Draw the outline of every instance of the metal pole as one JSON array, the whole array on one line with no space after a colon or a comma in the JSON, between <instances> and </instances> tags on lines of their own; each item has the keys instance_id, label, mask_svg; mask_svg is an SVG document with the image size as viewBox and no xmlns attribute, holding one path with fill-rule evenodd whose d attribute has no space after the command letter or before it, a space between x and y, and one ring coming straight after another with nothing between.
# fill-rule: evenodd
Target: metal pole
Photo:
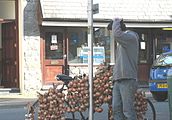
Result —
<instances>
[{"instance_id":1,"label":"metal pole","mask_svg":"<svg viewBox=\"0 0 172 120\"><path fill-rule=\"evenodd\" d=\"M93 78L93 0L88 0L88 49L89 47L88 54L88 60L89 76L89 120L93 120L94 119L93 114L93 80L92 82Z\"/></svg>"}]
</instances>

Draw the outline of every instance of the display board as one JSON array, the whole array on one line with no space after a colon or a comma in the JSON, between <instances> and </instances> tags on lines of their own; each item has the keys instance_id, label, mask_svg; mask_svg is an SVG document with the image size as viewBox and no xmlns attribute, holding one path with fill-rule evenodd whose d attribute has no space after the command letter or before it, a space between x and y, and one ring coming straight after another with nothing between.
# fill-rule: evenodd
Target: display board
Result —
<instances>
[{"instance_id":1,"label":"display board","mask_svg":"<svg viewBox=\"0 0 172 120\"><path fill-rule=\"evenodd\" d=\"M93 64L99 64L105 62L105 52L104 47L100 46L102 47L93 47ZM81 49L80 56L81 54L80 58L82 59L83 63L88 63L88 52L89 48L88 47L84 47Z\"/></svg>"}]
</instances>

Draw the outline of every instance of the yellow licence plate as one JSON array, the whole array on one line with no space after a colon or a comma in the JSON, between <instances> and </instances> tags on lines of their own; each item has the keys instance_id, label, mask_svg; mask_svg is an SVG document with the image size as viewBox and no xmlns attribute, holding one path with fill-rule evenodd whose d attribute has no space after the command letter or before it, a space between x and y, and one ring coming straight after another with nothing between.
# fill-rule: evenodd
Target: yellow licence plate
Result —
<instances>
[{"instance_id":1,"label":"yellow licence plate","mask_svg":"<svg viewBox=\"0 0 172 120\"><path fill-rule=\"evenodd\" d=\"M168 88L168 84L166 83L162 83L164 84L157 84L157 88Z\"/></svg>"}]
</instances>

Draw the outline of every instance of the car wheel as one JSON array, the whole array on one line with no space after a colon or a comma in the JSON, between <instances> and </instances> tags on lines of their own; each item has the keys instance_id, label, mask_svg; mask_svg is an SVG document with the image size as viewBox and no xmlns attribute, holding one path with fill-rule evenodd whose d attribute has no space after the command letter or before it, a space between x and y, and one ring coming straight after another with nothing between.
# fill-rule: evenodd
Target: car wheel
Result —
<instances>
[{"instance_id":1,"label":"car wheel","mask_svg":"<svg viewBox=\"0 0 172 120\"><path fill-rule=\"evenodd\" d=\"M165 101L167 99L168 95L168 93L166 92L152 92L153 97L156 101L161 102Z\"/></svg>"}]
</instances>

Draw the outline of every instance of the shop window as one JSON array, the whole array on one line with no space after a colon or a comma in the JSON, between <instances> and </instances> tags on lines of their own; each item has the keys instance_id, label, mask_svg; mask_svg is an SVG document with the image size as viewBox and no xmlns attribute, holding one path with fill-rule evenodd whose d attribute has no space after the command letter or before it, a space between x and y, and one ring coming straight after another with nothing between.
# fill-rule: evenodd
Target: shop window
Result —
<instances>
[{"instance_id":1,"label":"shop window","mask_svg":"<svg viewBox=\"0 0 172 120\"><path fill-rule=\"evenodd\" d=\"M72 28L68 29L69 46L68 55L68 60L69 64L88 64L88 47L87 32L87 28ZM94 28L94 32L93 47L93 64L96 65L100 64L104 62L110 62L110 38L106 33L106 28Z\"/></svg>"},{"instance_id":2,"label":"shop window","mask_svg":"<svg viewBox=\"0 0 172 120\"><path fill-rule=\"evenodd\" d=\"M156 58L162 53L170 51L172 48L172 37L171 33L165 32L162 34L157 36L156 43L157 41L156 48Z\"/></svg>"},{"instance_id":3,"label":"shop window","mask_svg":"<svg viewBox=\"0 0 172 120\"><path fill-rule=\"evenodd\" d=\"M45 38L45 47L46 59L62 59L63 57L63 34L59 32L60 33L46 33Z\"/></svg>"}]
</instances>

